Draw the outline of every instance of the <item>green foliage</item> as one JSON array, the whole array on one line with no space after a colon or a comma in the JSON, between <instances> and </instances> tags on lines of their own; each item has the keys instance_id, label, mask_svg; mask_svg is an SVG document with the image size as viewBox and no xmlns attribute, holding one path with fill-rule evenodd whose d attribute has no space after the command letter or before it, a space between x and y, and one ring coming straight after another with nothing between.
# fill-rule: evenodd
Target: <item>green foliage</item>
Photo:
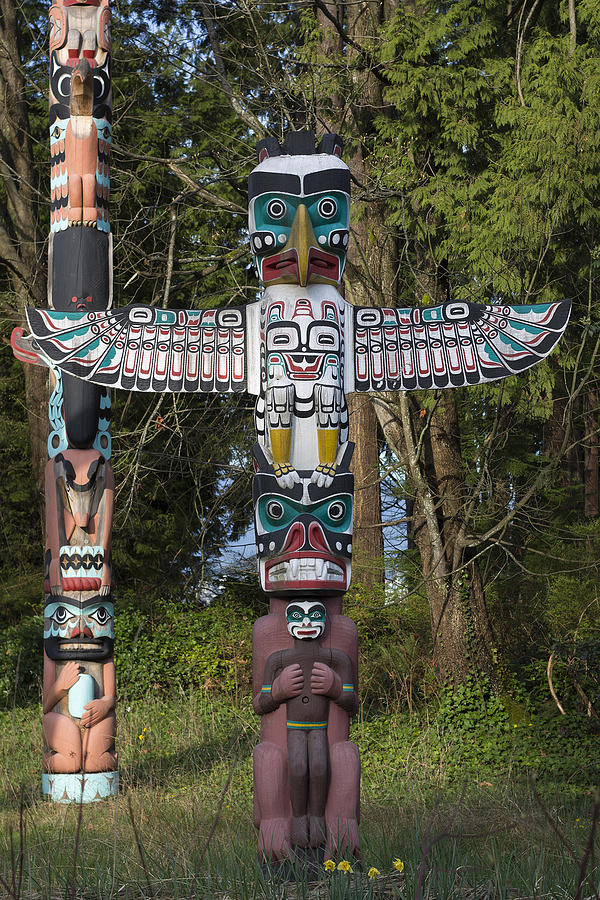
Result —
<instances>
[{"instance_id":1,"label":"green foliage","mask_svg":"<svg viewBox=\"0 0 600 900\"><path fill-rule=\"evenodd\" d=\"M226 598L218 600L209 607L166 600L154 600L143 607L130 595L120 599L115 628L115 661L118 674L120 695L129 698L141 697L151 691L166 693L184 691L194 688L229 692L248 691L251 677L251 631L254 620L245 608Z\"/></svg>"},{"instance_id":2,"label":"green foliage","mask_svg":"<svg viewBox=\"0 0 600 900\"><path fill-rule=\"evenodd\" d=\"M29 463L29 432L27 416L23 400L23 372L21 363L12 357L3 354L2 371L0 375L0 452L2 456L2 473L0 477L0 623L14 622L35 610L39 602L43 574L42 563L41 519L38 499L31 479ZM0 341L8 337L9 329L0 326Z\"/></svg>"},{"instance_id":3,"label":"green foliage","mask_svg":"<svg viewBox=\"0 0 600 900\"><path fill-rule=\"evenodd\" d=\"M443 732L451 732L457 735L463 733L468 734L482 727L495 733L510 729L510 723L507 709L495 692L488 678L482 676L478 678L471 676L466 682L444 693L436 717L439 726Z\"/></svg>"},{"instance_id":4,"label":"green foliage","mask_svg":"<svg viewBox=\"0 0 600 900\"><path fill-rule=\"evenodd\" d=\"M41 695L43 616L26 616L16 624L3 627L0 631L0 709L8 709L38 701Z\"/></svg>"},{"instance_id":5,"label":"green foliage","mask_svg":"<svg viewBox=\"0 0 600 900\"><path fill-rule=\"evenodd\" d=\"M256 831L252 824L252 747L256 743L258 722L248 703L240 706L218 695L192 691L169 698L151 693L116 710L121 794L120 802L58 807L39 798L41 739L38 704L0 714L0 855L3 879L10 887L13 858L18 883L19 850L23 851L22 897L55 898L69 892L87 898L127 895L131 898L165 897L172 899L230 897L243 899L322 896L350 900L389 896L415 898L421 866L429 897L573 897L580 867L560 842L544 810L580 859L588 845L593 814L592 783L584 780L566 785L549 773L537 783L538 802L518 770L486 768L475 779L471 770L446 776L444 762L431 761L431 728L405 728L400 717L376 717L357 722L351 735L361 746L363 765L360 830L363 862L351 874L301 868L297 885L274 871L263 871L256 861ZM19 837L19 794L23 795L23 844ZM583 890L589 896L595 875L593 868ZM371 881L366 873L374 865L382 875ZM392 866L396 858L405 864L402 876ZM84 851L73 866L75 843ZM210 834L208 853L202 851Z\"/></svg>"},{"instance_id":6,"label":"green foliage","mask_svg":"<svg viewBox=\"0 0 600 900\"><path fill-rule=\"evenodd\" d=\"M442 762L449 777L462 778L469 772L480 773L488 769L498 773L518 772L539 777L557 777L580 783L600 776L600 757L597 752L598 730L592 722L574 708L562 717L548 700L547 685L543 705L531 703L535 694L540 695L545 672L538 666L536 680L530 681L531 692L523 706L516 706L512 699L502 699L495 694L489 681L485 678L471 679L451 692L445 693L435 718L439 743L432 748L433 759Z\"/></svg>"},{"instance_id":7,"label":"green foliage","mask_svg":"<svg viewBox=\"0 0 600 900\"><path fill-rule=\"evenodd\" d=\"M396 600L393 591L353 584L344 604L344 612L356 623L359 633L359 669L361 698L365 707L392 708L405 705L410 712L421 704L431 688L432 672L429 661L431 654L431 636L428 607L424 598L412 593L402 600Z\"/></svg>"}]
</instances>

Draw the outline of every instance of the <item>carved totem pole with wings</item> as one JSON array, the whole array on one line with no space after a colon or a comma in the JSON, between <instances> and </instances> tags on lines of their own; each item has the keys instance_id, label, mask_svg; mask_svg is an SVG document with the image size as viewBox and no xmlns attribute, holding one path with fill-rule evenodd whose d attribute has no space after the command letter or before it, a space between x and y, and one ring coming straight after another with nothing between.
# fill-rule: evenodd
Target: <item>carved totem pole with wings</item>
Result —
<instances>
[{"instance_id":1,"label":"carved totem pole with wings","mask_svg":"<svg viewBox=\"0 0 600 900\"><path fill-rule=\"evenodd\" d=\"M63 373L15 329L12 340L15 354L24 361L50 366L52 390L49 406L48 461L45 474L46 520L43 704L44 770L42 785L44 795L58 802L88 802L116 794L118 781L115 748L115 672L113 658L113 615L111 545L114 480L110 465L110 401L107 389ZM51 200L48 297L49 310L64 315L106 311L112 302L112 244L108 217L109 167L112 110L110 9L107 0L58 0L50 7L50 94Z\"/></svg>"},{"instance_id":2,"label":"carved totem pole with wings","mask_svg":"<svg viewBox=\"0 0 600 900\"><path fill-rule=\"evenodd\" d=\"M31 334L16 341L22 356L104 389L115 387L138 391L247 392L256 395L255 473L253 491L257 552L262 589L269 595L270 609L254 626L254 709L261 717L261 740L254 753L255 823L259 831L259 854L266 859L292 858L323 846L328 856L338 852L359 853L358 827L360 767L358 748L349 741L349 718L358 705L357 628L342 612L342 598L351 581L353 480L349 467L354 446L348 442L347 395L354 391L408 390L468 386L518 373L549 354L567 325L569 302L530 306L479 305L456 301L428 308L357 308L339 293L349 239L350 171L341 158L341 140L334 134L325 135L316 149L312 131L290 133L284 147L271 137L258 143L258 163L249 176L249 231L251 248L263 290L261 299L244 307L173 311L135 305L119 309L59 307L27 310Z\"/></svg>"}]
</instances>

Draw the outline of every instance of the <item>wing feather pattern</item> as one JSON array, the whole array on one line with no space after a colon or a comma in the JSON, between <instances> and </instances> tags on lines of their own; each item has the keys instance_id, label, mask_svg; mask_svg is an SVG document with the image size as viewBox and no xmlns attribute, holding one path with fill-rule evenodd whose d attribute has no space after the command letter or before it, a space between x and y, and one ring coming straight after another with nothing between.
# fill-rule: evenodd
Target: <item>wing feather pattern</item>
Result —
<instances>
[{"instance_id":1,"label":"wing feather pattern","mask_svg":"<svg viewBox=\"0 0 600 900\"><path fill-rule=\"evenodd\" d=\"M567 325L572 301L567 301L525 306L483 305L452 301L437 307L394 309L353 307L354 324L354 391L405 390L460 387L491 381L522 372L548 355L559 340Z\"/></svg>"},{"instance_id":2,"label":"wing feather pattern","mask_svg":"<svg viewBox=\"0 0 600 900\"><path fill-rule=\"evenodd\" d=\"M100 385L140 391L165 392L240 392L247 389L246 335L246 307L230 307L218 310L176 311L133 305L122 309L85 313L65 313L54 310L28 309L27 316L35 347L62 371Z\"/></svg>"}]
</instances>

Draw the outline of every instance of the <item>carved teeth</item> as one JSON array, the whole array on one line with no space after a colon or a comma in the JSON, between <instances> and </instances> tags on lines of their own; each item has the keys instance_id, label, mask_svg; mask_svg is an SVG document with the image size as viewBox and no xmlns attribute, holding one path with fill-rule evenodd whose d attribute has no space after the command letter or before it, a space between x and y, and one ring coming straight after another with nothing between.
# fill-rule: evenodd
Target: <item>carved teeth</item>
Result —
<instances>
[{"instance_id":1,"label":"carved teeth","mask_svg":"<svg viewBox=\"0 0 600 900\"><path fill-rule=\"evenodd\" d=\"M321 581L341 583L345 583L345 573L342 567L331 561L320 558L295 558L290 560L277 563L270 568L268 577L271 583L293 581Z\"/></svg>"}]
</instances>

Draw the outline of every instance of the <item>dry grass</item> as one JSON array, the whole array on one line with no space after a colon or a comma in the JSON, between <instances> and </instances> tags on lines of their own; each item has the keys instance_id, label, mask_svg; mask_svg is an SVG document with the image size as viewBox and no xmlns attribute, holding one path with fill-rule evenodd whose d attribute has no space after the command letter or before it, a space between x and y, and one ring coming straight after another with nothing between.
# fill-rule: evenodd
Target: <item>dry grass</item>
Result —
<instances>
[{"instance_id":1,"label":"dry grass","mask_svg":"<svg viewBox=\"0 0 600 900\"><path fill-rule=\"evenodd\" d=\"M39 709L31 708L0 716L0 854L1 896L50 900L69 898L233 898L346 898L393 897L446 900L576 898L582 861L588 848L585 874L577 899L597 897L594 885L600 878L594 858L595 841L590 842L593 791L565 793L559 786L546 785L539 801L525 783L504 781L493 774L459 787L444 782L441 772L424 774L423 748L414 747L407 762L407 747L398 748L399 766L392 749L385 765L366 765L363 789L363 867L354 864L353 874L312 869L296 871L296 880L286 881L286 872L263 872L256 863L252 808L251 750L258 728L250 710L198 694L162 702L156 698L121 704L118 724L121 791L118 800L84 806L78 833L78 808L44 803L39 796L41 745ZM404 873L395 872L391 861L398 856L404 861ZM372 865L382 874L371 878L366 873Z\"/></svg>"}]
</instances>

